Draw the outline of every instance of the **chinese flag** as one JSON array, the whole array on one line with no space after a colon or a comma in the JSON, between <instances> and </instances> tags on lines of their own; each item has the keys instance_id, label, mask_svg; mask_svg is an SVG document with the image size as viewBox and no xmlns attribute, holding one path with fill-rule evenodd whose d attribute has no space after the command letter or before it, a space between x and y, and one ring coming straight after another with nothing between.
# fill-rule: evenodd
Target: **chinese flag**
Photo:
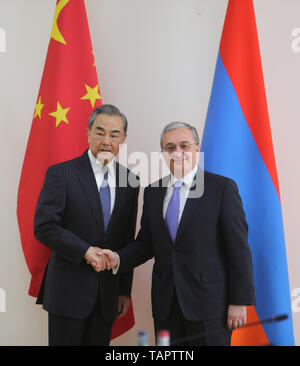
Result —
<instances>
[{"instance_id":1,"label":"chinese flag","mask_svg":"<svg viewBox=\"0 0 300 366\"><path fill-rule=\"evenodd\" d=\"M50 255L50 250L35 239L33 233L33 225L35 208L47 168L51 165L74 158L88 148L87 135L87 123L92 111L102 103L93 53L85 7L83 0L58 0L56 5L54 18L44 70L35 108L33 119L22 169L18 193L17 214L23 250L26 262L32 277L28 294L37 298L45 269ZM113 329L112 338L116 337L128 330L134 325L132 306L128 315L115 323Z\"/></svg>"}]
</instances>

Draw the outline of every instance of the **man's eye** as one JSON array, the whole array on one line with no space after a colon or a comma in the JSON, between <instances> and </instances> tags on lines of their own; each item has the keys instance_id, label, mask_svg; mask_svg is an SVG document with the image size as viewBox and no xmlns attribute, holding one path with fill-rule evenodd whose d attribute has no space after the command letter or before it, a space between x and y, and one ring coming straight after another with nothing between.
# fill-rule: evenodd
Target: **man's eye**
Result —
<instances>
[{"instance_id":1,"label":"man's eye","mask_svg":"<svg viewBox=\"0 0 300 366\"><path fill-rule=\"evenodd\" d=\"M176 146L173 145L169 145L165 147L167 148L165 149L172 150L176 149Z\"/></svg>"}]
</instances>

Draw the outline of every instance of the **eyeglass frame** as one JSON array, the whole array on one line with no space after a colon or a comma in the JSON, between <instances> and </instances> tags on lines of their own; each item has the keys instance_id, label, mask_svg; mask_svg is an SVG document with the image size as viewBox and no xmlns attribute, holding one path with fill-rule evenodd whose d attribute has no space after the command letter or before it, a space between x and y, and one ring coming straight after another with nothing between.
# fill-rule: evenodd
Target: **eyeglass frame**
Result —
<instances>
[{"instance_id":1,"label":"eyeglass frame","mask_svg":"<svg viewBox=\"0 0 300 366\"><path fill-rule=\"evenodd\" d=\"M189 149L190 149L192 145L198 145L197 143L183 142L182 142L178 144L170 144L171 146L169 147L174 149L173 150L169 150L166 146L162 148L162 151L166 151L168 153L172 153L176 151L178 145L182 151L189 151ZM185 144L189 146L186 148L182 148L182 145Z\"/></svg>"}]
</instances>

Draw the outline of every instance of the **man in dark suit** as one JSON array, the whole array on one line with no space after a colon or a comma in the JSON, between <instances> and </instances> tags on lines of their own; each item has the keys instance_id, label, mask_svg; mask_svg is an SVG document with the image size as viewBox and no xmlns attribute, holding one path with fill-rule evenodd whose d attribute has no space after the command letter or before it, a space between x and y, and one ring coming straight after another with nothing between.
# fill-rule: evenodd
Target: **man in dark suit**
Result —
<instances>
[{"instance_id":1,"label":"man in dark suit","mask_svg":"<svg viewBox=\"0 0 300 366\"><path fill-rule=\"evenodd\" d=\"M152 306L155 332L161 329L169 329L171 334L171 342L188 345L230 345L232 329L242 326L246 323L246 306L255 304L251 253L247 242L248 229L242 204L236 183L231 179L204 171L197 165L197 156L200 150L198 134L195 128L185 123L173 122L163 129L161 140L161 147L172 174L147 187L144 193L144 204L140 230L136 241L115 253L109 250L104 250L101 255L107 258L109 263L106 269L113 268L113 273L121 274L153 257L155 260L152 277Z\"/></svg>"},{"instance_id":2,"label":"man in dark suit","mask_svg":"<svg viewBox=\"0 0 300 366\"><path fill-rule=\"evenodd\" d=\"M115 157L118 153L120 144L125 141L127 129L127 118L113 105L103 105L93 111L88 124L88 139L90 147L82 156L63 163L52 166L47 170L44 183L37 204L34 225L34 233L37 239L52 250L38 300L49 313L49 345L108 345L113 323L117 315L122 316L129 309L133 274L132 269L125 271L119 276L114 276L107 271L100 273L96 272L103 266L103 259L95 254L100 250L99 246L118 251L134 239L135 232L139 186L136 176L115 161ZM130 186L125 183L130 180ZM92 263L93 267L87 263Z\"/></svg>"}]
</instances>

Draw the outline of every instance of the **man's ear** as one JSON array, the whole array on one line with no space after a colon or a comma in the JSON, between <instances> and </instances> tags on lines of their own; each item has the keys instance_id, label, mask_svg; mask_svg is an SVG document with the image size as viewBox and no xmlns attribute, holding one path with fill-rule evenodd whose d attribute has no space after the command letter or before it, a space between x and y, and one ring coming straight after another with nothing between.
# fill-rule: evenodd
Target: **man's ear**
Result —
<instances>
[{"instance_id":1,"label":"man's ear","mask_svg":"<svg viewBox=\"0 0 300 366\"><path fill-rule=\"evenodd\" d=\"M125 141L127 137L127 133L125 133L122 140L122 143L124 143L124 141Z\"/></svg>"}]
</instances>

